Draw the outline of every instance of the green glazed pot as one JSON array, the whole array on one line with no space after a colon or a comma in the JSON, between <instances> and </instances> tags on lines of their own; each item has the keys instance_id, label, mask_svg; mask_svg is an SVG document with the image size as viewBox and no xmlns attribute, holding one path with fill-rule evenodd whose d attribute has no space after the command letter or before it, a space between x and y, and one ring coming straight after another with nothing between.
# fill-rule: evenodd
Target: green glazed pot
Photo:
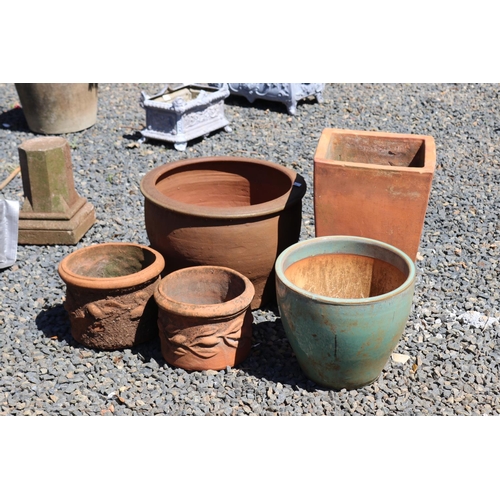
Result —
<instances>
[{"instance_id":1,"label":"green glazed pot","mask_svg":"<svg viewBox=\"0 0 500 500\"><path fill-rule=\"evenodd\" d=\"M337 390L344 388L349 390L359 388L369 384L377 379L402 335L411 310L415 281L415 265L408 255L391 245L371 239L349 236L326 236L296 243L282 252L276 262L277 299L283 325L290 344L305 375L320 385Z\"/></svg>"}]
</instances>

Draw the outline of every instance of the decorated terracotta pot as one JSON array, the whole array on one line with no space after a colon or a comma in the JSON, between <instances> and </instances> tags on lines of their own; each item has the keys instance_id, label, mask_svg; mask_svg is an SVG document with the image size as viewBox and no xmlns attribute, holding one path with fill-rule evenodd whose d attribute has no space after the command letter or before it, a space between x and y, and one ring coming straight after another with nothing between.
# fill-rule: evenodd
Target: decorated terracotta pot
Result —
<instances>
[{"instance_id":1,"label":"decorated terracotta pot","mask_svg":"<svg viewBox=\"0 0 500 500\"><path fill-rule=\"evenodd\" d=\"M256 309L275 299L274 264L279 253L299 239L302 215L302 199L306 191L306 184L303 178L294 171L267 161L233 157L210 157L185 160L159 166L146 174L141 183L141 190L145 198L145 224L151 246L161 252L165 259L167 273L186 267L205 265L228 267L241 273L251 280L255 288L255 295L251 308Z\"/></svg>"},{"instance_id":2,"label":"decorated terracotta pot","mask_svg":"<svg viewBox=\"0 0 500 500\"><path fill-rule=\"evenodd\" d=\"M188 370L218 370L235 366L246 358L251 348L252 330L252 316L250 305L254 295L254 287L249 279L232 269L214 266L199 266L182 269L174 272L162 279L155 293L155 299L159 307L158 322L162 353L167 363Z\"/></svg>"},{"instance_id":3,"label":"decorated terracotta pot","mask_svg":"<svg viewBox=\"0 0 500 500\"><path fill-rule=\"evenodd\" d=\"M285 250L278 258L276 264L277 294L282 323L298 362L307 377L325 387L336 389L355 389L367 385L378 378L404 331L411 309L415 280L415 267L411 258L399 249L385 243L370 239L350 236L327 236L299 242Z\"/></svg>"},{"instance_id":4,"label":"decorated terracotta pot","mask_svg":"<svg viewBox=\"0 0 500 500\"><path fill-rule=\"evenodd\" d=\"M157 308L153 294L161 278L160 275L164 267L164 259L160 253L146 246L130 243L104 243L79 249L65 257L60 263L58 270L62 280L67 284L65 307L69 314L72 335L76 341L88 347L100 349L117 349L131 347L151 339L158 335L157 322Z\"/></svg>"}]
</instances>

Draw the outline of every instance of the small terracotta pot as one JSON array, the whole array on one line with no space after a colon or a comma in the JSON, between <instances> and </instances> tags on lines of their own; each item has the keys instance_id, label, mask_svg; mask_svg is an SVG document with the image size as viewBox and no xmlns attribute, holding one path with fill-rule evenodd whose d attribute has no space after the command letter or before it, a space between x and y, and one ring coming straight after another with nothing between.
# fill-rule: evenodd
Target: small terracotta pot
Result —
<instances>
[{"instance_id":1,"label":"small terracotta pot","mask_svg":"<svg viewBox=\"0 0 500 500\"><path fill-rule=\"evenodd\" d=\"M241 274L229 268L213 266L198 266L183 269L173 272L162 279L154 295L159 308L158 322L162 353L167 363L188 370L218 370L235 366L246 358L251 348L252 328L253 319L250 306L255 290L250 280Z\"/></svg>"},{"instance_id":2,"label":"small terracotta pot","mask_svg":"<svg viewBox=\"0 0 500 500\"><path fill-rule=\"evenodd\" d=\"M145 224L151 246L161 252L165 259L167 273L186 267L205 265L228 267L237 271L249 278L255 287L255 295L251 308L256 309L275 299L274 264L279 253L299 239L302 216L302 199L306 191L306 184L303 178L293 170L266 161L232 157L209 157L181 161L159 166L146 174L141 183L141 190L145 198Z\"/></svg>"},{"instance_id":3,"label":"small terracotta pot","mask_svg":"<svg viewBox=\"0 0 500 500\"><path fill-rule=\"evenodd\" d=\"M69 314L72 335L76 341L88 347L100 349L118 349L132 347L153 338L158 334L157 325L157 308L153 294L160 280L160 275L164 267L164 259L160 253L146 246L130 243L105 243L79 249L67 256L60 262L58 270L61 277L67 286L65 307Z\"/></svg>"},{"instance_id":4,"label":"small terracotta pot","mask_svg":"<svg viewBox=\"0 0 500 500\"><path fill-rule=\"evenodd\" d=\"M276 261L277 297L284 329L300 366L308 378L324 386L338 390L345 388L349 390L363 387L377 379L402 335L411 310L415 281L415 266L409 256L395 247L372 239L349 236L327 236L299 242L285 250Z\"/></svg>"}]
</instances>

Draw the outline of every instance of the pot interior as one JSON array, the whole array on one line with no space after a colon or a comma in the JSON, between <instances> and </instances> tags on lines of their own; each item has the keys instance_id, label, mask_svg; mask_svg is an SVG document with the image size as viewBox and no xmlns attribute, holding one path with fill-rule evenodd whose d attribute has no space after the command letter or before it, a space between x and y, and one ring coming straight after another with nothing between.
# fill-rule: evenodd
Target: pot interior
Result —
<instances>
[{"instance_id":1,"label":"pot interior","mask_svg":"<svg viewBox=\"0 0 500 500\"><path fill-rule=\"evenodd\" d=\"M100 278L110 278L126 276L139 272L151 265L156 259L155 255L146 249L140 247L124 245L118 245L114 246L110 245L97 245L73 254L68 261L68 269L73 273L80 276Z\"/></svg>"},{"instance_id":2,"label":"pot interior","mask_svg":"<svg viewBox=\"0 0 500 500\"><path fill-rule=\"evenodd\" d=\"M157 179L155 187L162 194L176 201L192 205L223 208L252 206L268 202L285 195L292 187L292 180L286 173L257 162L236 161L213 161L205 163L196 163L192 165L185 165L166 172Z\"/></svg>"},{"instance_id":3,"label":"pot interior","mask_svg":"<svg viewBox=\"0 0 500 500\"><path fill-rule=\"evenodd\" d=\"M182 269L172 273L162 280L160 284L163 293L170 299L174 301L187 304L206 305L221 304L234 299L241 295L245 290L245 282L238 276L224 269L207 269L200 267L194 267L192 268Z\"/></svg>"},{"instance_id":4,"label":"pot interior","mask_svg":"<svg viewBox=\"0 0 500 500\"><path fill-rule=\"evenodd\" d=\"M424 167L425 163L425 140L418 138L395 138L342 134L334 134L328 148L328 159L338 161L378 165L394 166L401 167Z\"/></svg>"},{"instance_id":5,"label":"pot interior","mask_svg":"<svg viewBox=\"0 0 500 500\"><path fill-rule=\"evenodd\" d=\"M351 299L366 298L386 294L401 286L406 280L408 276L393 265L379 259L358 255L357 254L325 254L308 257L291 264L285 271L286 276L294 285L311 293L332 298Z\"/></svg>"},{"instance_id":6,"label":"pot interior","mask_svg":"<svg viewBox=\"0 0 500 500\"><path fill-rule=\"evenodd\" d=\"M188 86L172 91L168 91L160 96L151 100L158 102L170 102L178 98L181 98L185 101L190 101L198 98L202 91L210 93L214 93L218 90L217 88L211 89L207 87L201 88L203 89L192 86Z\"/></svg>"}]
</instances>

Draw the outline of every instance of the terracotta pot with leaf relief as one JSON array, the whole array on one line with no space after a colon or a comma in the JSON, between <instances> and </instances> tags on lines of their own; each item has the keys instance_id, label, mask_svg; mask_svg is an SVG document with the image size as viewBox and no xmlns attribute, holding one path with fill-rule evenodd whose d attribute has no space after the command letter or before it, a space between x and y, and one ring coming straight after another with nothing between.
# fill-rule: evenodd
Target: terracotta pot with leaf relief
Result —
<instances>
[{"instance_id":1,"label":"terracotta pot with leaf relief","mask_svg":"<svg viewBox=\"0 0 500 500\"><path fill-rule=\"evenodd\" d=\"M174 272L163 278L155 292L155 299L158 305L158 322L162 353L167 363L188 370L218 370L237 365L245 359L249 353L251 346L253 318L250 307L255 290L250 280L240 273L228 268L217 266L196 266L182 269Z\"/></svg>"},{"instance_id":2,"label":"terracotta pot with leaf relief","mask_svg":"<svg viewBox=\"0 0 500 500\"><path fill-rule=\"evenodd\" d=\"M103 243L79 249L65 257L59 264L58 273L67 286L65 307L69 314L72 335L76 341L88 347L99 349L114 349L129 348L158 336L157 323L157 308L153 295L160 280L160 275L164 268L164 260L161 254L155 250L143 245L131 243Z\"/></svg>"}]
</instances>

